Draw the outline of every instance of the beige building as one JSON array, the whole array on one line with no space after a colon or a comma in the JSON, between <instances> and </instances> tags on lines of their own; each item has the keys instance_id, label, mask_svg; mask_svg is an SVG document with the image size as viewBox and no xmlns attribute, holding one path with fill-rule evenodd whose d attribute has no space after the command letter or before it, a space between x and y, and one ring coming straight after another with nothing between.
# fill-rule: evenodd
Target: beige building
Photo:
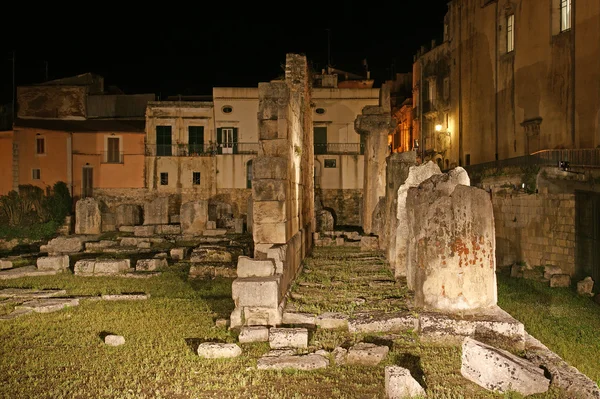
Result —
<instances>
[{"instance_id":1,"label":"beige building","mask_svg":"<svg viewBox=\"0 0 600 399\"><path fill-rule=\"evenodd\" d=\"M234 218L247 216L248 200L252 193L252 163L259 152L258 127L257 117L259 101L258 88L214 88L212 98L203 101L183 97L176 101L155 101L148 104L146 116L146 187L151 191L178 196L182 203L192 200L204 199L230 209ZM377 105L380 90L369 88L337 88L337 79L333 78L329 84L336 87L315 87L312 92L315 147L315 184L323 206L332 211L338 225L360 225L360 210L362 202L364 158L361 137L354 129L354 121L365 105Z\"/></svg>"},{"instance_id":2,"label":"beige building","mask_svg":"<svg viewBox=\"0 0 600 399\"><path fill-rule=\"evenodd\" d=\"M413 68L413 104L414 110L413 131L420 144L419 155L435 160L444 167L473 164L521 156L544 150L561 149L588 149L600 146L600 2L593 0L452 0L445 18L443 43L437 46L433 43L428 50L423 47L416 56Z\"/></svg>"}]
</instances>

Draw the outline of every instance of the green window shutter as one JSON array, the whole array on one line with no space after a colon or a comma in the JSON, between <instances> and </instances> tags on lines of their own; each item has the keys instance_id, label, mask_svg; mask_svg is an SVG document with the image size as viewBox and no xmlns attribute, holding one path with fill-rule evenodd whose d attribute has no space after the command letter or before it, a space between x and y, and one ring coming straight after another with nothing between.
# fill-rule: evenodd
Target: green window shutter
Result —
<instances>
[{"instance_id":1,"label":"green window shutter","mask_svg":"<svg viewBox=\"0 0 600 399\"><path fill-rule=\"evenodd\" d=\"M222 140L222 128L217 128L217 152L218 154L222 154L222 146L221 148Z\"/></svg>"},{"instance_id":2,"label":"green window shutter","mask_svg":"<svg viewBox=\"0 0 600 399\"><path fill-rule=\"evenodd\" d=\"M233 128L233 152L234 154L238 153L238 128Z\"/></svg>"}]
</instances>

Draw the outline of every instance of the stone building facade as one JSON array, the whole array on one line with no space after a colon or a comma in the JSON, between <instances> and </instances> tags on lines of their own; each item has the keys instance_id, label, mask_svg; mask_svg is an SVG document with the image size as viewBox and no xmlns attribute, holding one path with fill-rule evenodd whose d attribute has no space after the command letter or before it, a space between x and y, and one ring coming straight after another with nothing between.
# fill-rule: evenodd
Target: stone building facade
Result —
<instances>
[{"instance_id":1,"label":"stone building facade","mask_svg":"<svg viewBox=\"0 0 600 399\"><path fill-rule=\"evenodd\" d=\"M570 148L577 149L594 148L600 144L600 5L596 0L454 0L449 3L444 23L443 43L422 48L416 55L413 70L414 133L421 143L421 155L426 159L439 160L443 167L474 164L516 157L544 150Z\"/></svg>"}]
</instances>

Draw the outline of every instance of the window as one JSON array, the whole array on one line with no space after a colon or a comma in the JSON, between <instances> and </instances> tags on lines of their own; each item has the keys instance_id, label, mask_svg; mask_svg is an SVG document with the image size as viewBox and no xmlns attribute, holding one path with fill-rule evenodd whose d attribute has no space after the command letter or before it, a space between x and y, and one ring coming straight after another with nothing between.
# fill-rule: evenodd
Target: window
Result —
<instances>
[{"instance_id":1,"label":"window","mask_svg":"<svg viewBox=\"0 0 600 399\"><path fill-rule=\"evenodd\" d=\"M203 149L204 141L204 126L188 126L188 155L197 155L203 153L204 147Z\"/></svg>"},{"instance_id":2,"label":"window","mask_svg":"<svg viewBox=\"0 0 600 399\"><path fill-rule=\"evenodd\" d=\"M222 128L217 128L217 136L218 154L235 154L237 153L238 128L226 127Z\"/></svg>"},{"instance_id":3,"label":"window","mask_svg":"<svg viewBox=\"0 0 600 399\"><path fill-rule=\"evenodd\" d=\"M168 173L164 172L161 172L160 175L160 185L168 185Z\"/></svg>"},{"instance_id":4,"label":"window","mask_svg":"<svg viewBox=\"0 0 600 399\"><path fill-rule=\"evenodd\" d=\"M200 185L201 180L201 176L200 172L193 172L192 177L192 184L195 185Z\"/></svg>"},{"instance_id":5,"label":"window","mask_svg":"<svg viewBox=\"0 0 600 399\"><path fill-rule=\"evenodd\" d=\"M232 106L228 105L226 105L222 107L222 112L227 114L232 112L233 110Z\"/></svg>"},{"instance_id":6,"label":"window","mask_svg":"<svg viewBox=\"0 0 600 399\"><path fill-rule=\"evenodd\" d=\"M325 159L324 162L324 167L327 168L336 168L336 159Z\"/></svg>"},{"instance_id":7,"label":"window","mask_svg":"<svg viewBox=\"0 0 600 399\"><path fill-rule=\"evenodd\" d=\"M323 154L327 153L327 126L317 126L319 127L314 127L313 131L314 137L314 155Z\"/></svg>"},{"instance_id":8,"label":"window","mask_svg":"<svg viewBox=\"0 0 600 399\"><path fill-rule=\"evenodd\" d=\"M39 169L32 169L32 179L35 180L40 180L41 176L41 170Z\"/></svg>"},{"instance_id":9,"label":"window","mask_svg":"<svg viewBox=\"0 0 600 399\"><path fill-rule=\"evenodd\" d=\"M157 156L172 156L172 130L171 126L156 126L156 146L157 144L156 153Z\"/></svg>"},{"instance_id":10,"label":"window","mask_svg":"<svg viewBox=\"0 0 600 399\"><path fill-rule=\"evenodd\" d=\"M466 166L469 166L471 161L470 158L470 154L466 154L466 158L465 163L466 161Z\"/></svg>"},{"instance_id":11,"label":"window","mask_svg":"<svg viewBox=\"0 0 600 399\"><path fill-rule=\"evenodd\" d=\"M449 99L449 95L450 87L449 77L445 77L443 83L443 96L446 101Z\"/></svg>"},{"instance_id":12,"label":"window","mask_svg":"<svg viewBox=\"0 0 600 399\"><path fill-rule=\"evenodd\" d=\"M506 31L506 49L507 53L514 51L514 14L512 14L507 16L506 25L507 26Z\"/></svg>"},{"instance_id":13,"label":"window","mask_svg":"<svg viewBox=\"0 0 600 399\"><path fill-rule=\"evenodd\" d=\"M324 108L316 108L315 112L318 114L320 114L320 115L325 113L326 112Z\"/></svg>"},{"instance_id":14,"label":"window","mask_svg":"<svg viewBox=\"0 0 600 399\"><path fill-rule=\"evenodd\" d=\"M560 0L560 31L562 32L571 29L571 0Z\"/></svg>"},{"instance_id":15,"label":"window","mask_svg":"<svg viewBox=\"0 0 600 399\"><path fill-rule=\"evenodd\" d=\"M105 159L107 163L121 163L120 142L120 138L116 137L108 137L107 139L106 146L107 150Z\"/></svg>"},{"instance_id":16,"label":"window","mask_svg":"<svg viewBox=\"0 0 600 399\"><path fill-rule=\"evenodd\" d=\"M247 184L247 188L252 188L252 184L253 172L252 168L253 166L253 161L251 160L247 162L246 175Z\"/></svg>"},{"instance_id":17,"label":"window","mask_svg":"<svg viewBox=\"0 0 600 399\"><path fill-rule=\"evenodd\" d=\"M93 197L93 167L86 163L82 170L82 179L81 198Z\"/></svg>"},{"instance_id":18,"label":"window","mask_svg":"<svg viewBox=\"0 0 600 399\"><path fill-rule=\"evenodd\" d=\"M37 135L39 136L36 136L36 154L45 154L45 138L41 136Z\"/></svg>"}]
</instances>

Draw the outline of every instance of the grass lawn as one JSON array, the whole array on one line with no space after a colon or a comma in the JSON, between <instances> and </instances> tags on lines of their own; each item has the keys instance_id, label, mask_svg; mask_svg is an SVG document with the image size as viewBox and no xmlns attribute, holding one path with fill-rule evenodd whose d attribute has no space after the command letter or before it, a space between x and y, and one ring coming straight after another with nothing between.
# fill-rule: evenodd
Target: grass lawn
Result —
<instances>
[{"instance_id":1,"label":"grass lawn","mask_svg":"<svg viewBox=\"0 0 600 399\"><path fill-rule=\"evenodd\" d=\"M234 306L231 297L231 279L187 280L187 264L175 264L160 276L144 279L81 277L67 273L60 275L0 281L0 288L15 287L46 289L64 289L72 296L145 292L151 295L148 300L123 302L82 300L79 306L45 314L34 313L0 323L0 398L182 398L384 398L384 366L394 364L405 366L426 387L429 398L521 398L517 394L494 395L460 376L460 347L440 347L422 344L411 334L393 336L355 336L342 331L317 330L310 337L310 348L331 350L337 346L347 346L358 341L388 342L391 348L387 361L375 367L332 365L326 369L309 372L255 370L256 360L269 350L267 343L241 345L244 353L236 359L202 359L194 352L198 344L205 341L236 342L236 333L215 326L216 318L228 318ZM547 291L528 282L501 279L499 284L502 304L525 323L527 330L591 377L599 380L598 368L594 369L592 361L600 359L599 307L574 296L570 291ZM107 333L124 335L126 344L118 347L105 346L100 337ZM575 311L590 323L574 332L568 332ZM555 317L565 324L545 320L552 315L539 307L554 302ZM529 397L537 399L563 398L559 392L553 390L545 394ZM553 337L564 329L565 342ZM7 313L11 305L4 304L0 312ZM550 295L555 293L560 299L555 302Z\"/></svg>"}]
</instances>

